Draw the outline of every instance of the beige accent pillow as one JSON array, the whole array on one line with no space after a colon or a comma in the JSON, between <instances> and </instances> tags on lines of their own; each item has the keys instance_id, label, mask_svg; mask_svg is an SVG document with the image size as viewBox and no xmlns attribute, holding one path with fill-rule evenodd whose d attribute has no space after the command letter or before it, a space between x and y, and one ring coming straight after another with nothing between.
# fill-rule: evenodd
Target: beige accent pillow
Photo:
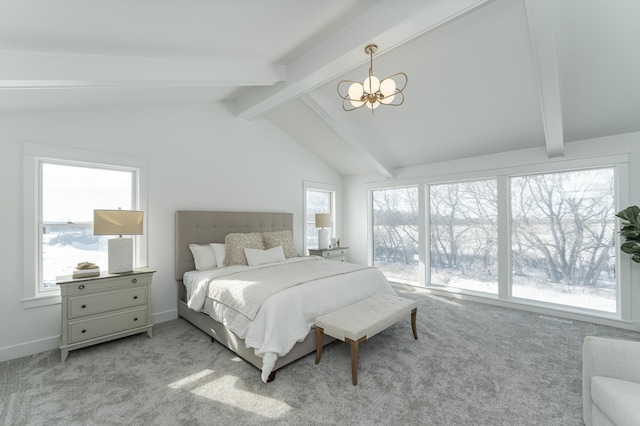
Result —
<instances>
[{"instance_id":1,"label":"beige accent pillow","mask_svg":"<svg viewBox=\"0 0 640 426\"><path fill-rule=\"evenodd\" d=\"M261 233L230 233L225 237L226 251L226 255L224 261L224 266L239 265L248 265L247 259L243 248L257 249L264 250L265 248Z\"/></svg>"},{"instance_id":2,"label":"beige accent pillow","mask_svg":"<svg viewBox=\"0 0 640 426\"><path fill-rule=\"evenodd\" d=\"M281 246L283 247L284 254L286 258L297 257L299 255L295 249L292 237L292 232L289 230L284 230L282 231L266 232L262 234L262 238L264 242L265 248L269 249L274 247Z\"/></svg>"}]
</instances>

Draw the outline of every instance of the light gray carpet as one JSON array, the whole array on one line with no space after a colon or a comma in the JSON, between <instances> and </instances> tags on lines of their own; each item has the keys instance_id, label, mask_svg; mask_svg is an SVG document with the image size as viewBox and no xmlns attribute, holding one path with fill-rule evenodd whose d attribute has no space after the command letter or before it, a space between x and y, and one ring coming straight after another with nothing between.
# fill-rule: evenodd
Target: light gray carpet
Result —
<instances>
[{"instance_id":1,"label":"light gray carpet","mask_svg":"<svg viewBox=\"0 0 640 426\"><path fill-rule=\"evenodd\" d=\"M268 384L261 383L259 370L241 360L182 319L155 325L153 340L143 334L71 352L65 364L61 364L58 350L0 363L0 421L7 425L217 425L269 424L278 425L346 424L365 425L581 425L581 349L584 335L596 335L640 340L640 334L581 322L566 323L542 318L536 314L431 296L408 290L399 294L418 300L418 341L413 340L408 319L399 323L360 346L359 384L355 388L351 383L349 350L347 344L335 342L326 347L320 364L314 365L314 355L310 355L280 370L275 381Z\"/></svg>"}]
</instances>

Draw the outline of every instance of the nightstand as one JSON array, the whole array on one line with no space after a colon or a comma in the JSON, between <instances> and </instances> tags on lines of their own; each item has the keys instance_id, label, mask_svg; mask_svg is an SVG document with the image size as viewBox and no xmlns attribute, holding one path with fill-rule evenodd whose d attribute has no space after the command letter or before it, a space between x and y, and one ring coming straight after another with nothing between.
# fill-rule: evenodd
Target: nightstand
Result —
<instances>
[{"instance_id":1,"label":"nightstand","mask_svg":"<svg viewBox=\"0 0 640 426\"><path fill-rule=\"evenodd\" d=\"M320 256L328 260L333 260L337 261L346 262L349 248L347 247L335 247L337 248L325 249L309 249L309 254L312 255Z\"/></svg>"},{"instance_id":2,"label":"nightstand","mask_svg":"<svg viewBox=\"0 0 640 426\"><path fill-rule=\"evenodd\" d=\"M57 283L61 288L62 308L61 361L65 361L69 351L146 331L150 339L152 335L152 329L150 303L150 287L154 270L147 268L141 268L128 273L116 274L103 273L98 277L74 279L70 277L60 277Z\"/></svg>"}]
</instances>

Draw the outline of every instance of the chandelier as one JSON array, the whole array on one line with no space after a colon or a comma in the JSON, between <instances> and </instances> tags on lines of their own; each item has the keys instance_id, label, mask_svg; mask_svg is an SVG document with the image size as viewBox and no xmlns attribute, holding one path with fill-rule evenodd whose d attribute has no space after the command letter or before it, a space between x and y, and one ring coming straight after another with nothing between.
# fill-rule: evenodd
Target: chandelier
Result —
<instances>
[{"instance_id":1,"label":"chandelier","mask_svg":"<svg viewBox=\"0 0 640 426\"><path fill-rule=\"evenodd\" d=\"M345 111L352 111L360 108L366 105L372 112L380 105L400 106L404 101L404 96L403 91L407 85L408 79L407 75L403 72L397 73L385 78L381 81L373 75L373 54L378 51L378 46L374 44L370 44L365 47L365 53L370 54L370 59L369 76L365 79L363 83L347 80L339 81L337 88L338 94L343 99L342 106ZM404 82L400 89L393 78L398 77L403 78Z\"/></svg>"}]
</instances>

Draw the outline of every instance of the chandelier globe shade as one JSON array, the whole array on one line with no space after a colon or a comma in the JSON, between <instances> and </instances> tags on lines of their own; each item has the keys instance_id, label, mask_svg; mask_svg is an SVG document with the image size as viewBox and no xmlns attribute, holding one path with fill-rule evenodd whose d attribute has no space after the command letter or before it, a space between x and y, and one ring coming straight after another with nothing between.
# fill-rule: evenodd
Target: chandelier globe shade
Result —
<instances>
[{"instance_id":1,"label":"chandelier globe shade","mask_svg":"<svg viewBox=\"0 0 640 426\"><path fill-rule=\"evenodd\" d=\"M400 106L404 101L404 91L408 81L407 74L400 72L392 75L381 80L373 74L373 54L379 50L376 44L370 44L365 47L365 51L370 57L369 76L362 82L347 80L343 80L338 83L337 89L339 96L343 99L342 106L345 111L352 111L365 106L372 111L381 105L394 106ZM396 79L400 80L401 87L398 87L398 83Z\"/></svg>"}]
</instances>

